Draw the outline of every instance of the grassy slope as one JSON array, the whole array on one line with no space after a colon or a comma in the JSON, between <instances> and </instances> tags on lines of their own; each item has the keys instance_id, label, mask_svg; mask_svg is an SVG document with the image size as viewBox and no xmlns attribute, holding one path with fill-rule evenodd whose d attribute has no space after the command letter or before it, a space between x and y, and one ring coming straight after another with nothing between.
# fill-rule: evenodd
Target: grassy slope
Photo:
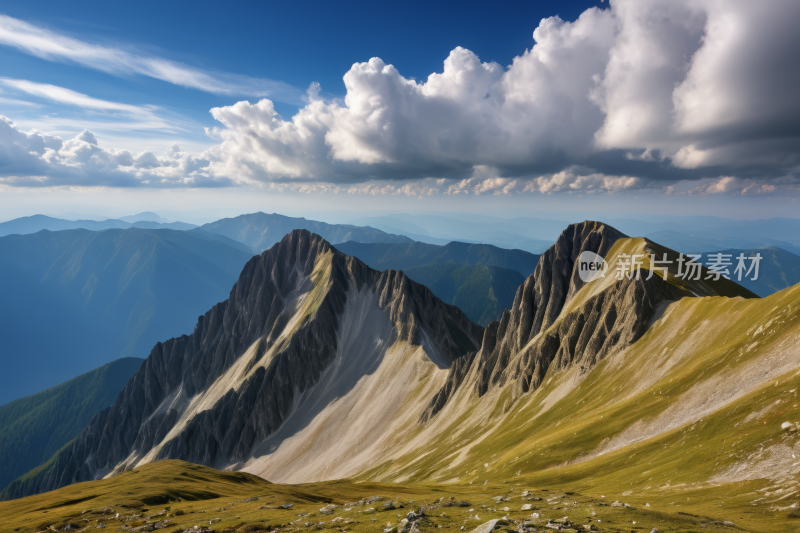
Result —
<instances>
[{"instance_id":1,"label":"grassy slope","mask_svg":"<svg viewBox=\"0 0 800 533\"><path fill-rule=\"evenodd\" d=\"M746 524L758 531L766 515L780 523L792 509L777 511L779 507L800 504L800 494L791 494L800 473L792 453L800 457L797 435L781 429L781 422L800 420L796 391L800 390L800 349L800 285L764 299L686 298L671 305L659 321L632 347L610 358L586 375L575 369L547 376L543 388L511 405L506 390L496 390L468 406L439 413L452 418L442 421L438 438L432 439L413 452L365 472L363 479L476 483L518 480L528 485L557 486L571 490L604 492L615 499L632 490L631 503L660 502L668 510L701 513ZM644 244L643 240L623 242L610 255ZM770 485L777 495L759 500ZM779 503L767 503L784 494L790 497Z\"/></svg>"},{"instance_id":2,"label":"grassy slope","mask_svg":"<svg viewBox=\"0 0 800 533\"><path fill-rule=\"evenodd\" d=\"M5 487L9 482L44 462L79 433L95 413L111 405L124 385L139 368L144 360L136 358L123 358L70 380L60 385L33 395L13 401L0 407L0 487Z\"/></svg>"},{"instance_id":3,"label":"grassy slope","mask_svg":"<svg viewBox=\"0 0 800 533\"><path fill-rule=\"evenodd\" d=\"M444 301L460 308L472 321L484 326L494 320L499 320L504 309L511 308L517 288L524 282L524 278L517 271L480 265L462 265L449 262L447 263L430 263L410 268L404 271L409 278L428 287L438 297Z\"/></svg>"},{"instance_id":4,"label":"grassy slope","mask_svg":"<svg viewBox=\"0 0 800 533\"><path fill-rule=\"evenodd\" d=\"M349 531L357 533L390 530L411 510L419 511L421 505L432 505L420 521L421 530L469 531L492 518L509 518L499 531L512 531L523 520L529 520L541 529L547 519L556 519L566 516L579 527L589 524L608 532L649 531L653 526L664 532L708 531L713 532L735 531L712 519L664 510L657 505L622 508L609 506L610 497L559 489L552 485L535 487L516 479L511 482L470 485L385 484L344 480L296 485L276 485L249 474L220 471L175 460L149 464L109 479L77 484L48 493L8 502L0 502L0 532L26 532L63 530L68 524L79 530L94 530L102 522L107 529L124 530L167 521L163 531L180 531L197 526L211 527L215 532L296 531ZM331 514L319 512L327 505L335 506ZM387 510L384 505L391 501L399 508ZM770 522L772 529L762 528L753 531L780 531ZM500 503L494 500L498 495L509 499ZM527 503L532 508L523 512L520 507ZM526 497L521 496L526 489L533 492ZM539 518L531 518L531 512L539 513Z\"/></svg>"}]
</instances>

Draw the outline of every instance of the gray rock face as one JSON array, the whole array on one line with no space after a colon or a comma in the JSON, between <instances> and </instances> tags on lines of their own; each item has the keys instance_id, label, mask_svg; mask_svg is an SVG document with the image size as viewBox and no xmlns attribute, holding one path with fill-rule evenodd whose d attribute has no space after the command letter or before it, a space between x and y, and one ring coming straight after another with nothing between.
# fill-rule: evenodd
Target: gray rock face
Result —
<instances>
[{"instance_id":1,"label":"gray rock face","mask_svg":"<svg viewBox=\"0 0 800 533\"><path fill-rule=\"evenodd\" d=\"M150 460L176 458L211 466L229 464L247 458L254 445L275 431L290 413L295 397L314 385L336 354L338 328L349 289L367 286L377 297L379 307L387 313L393 326L389 342L400 340L429 346L445 366L479 347L484 329L468 320L461 311L438 300L428 289L409 280L401 271L378 272L334 249L326 240L305 230L295 230L269 250L247 262L227 301L219 303L198 320L194 333L157 344L139 371L129 381L113 406L97 414L73 444L58 454L52 464L24 482L15 480L3 496L13 498L58 488L71 483L95 479L125 468L146 455L172 431L173 435ZM219 380L252 347L256 347L247 379L223 393L213 405L177 427L181 414L180 399L191 399ZM313 309L297 320L298 296L313 295ZM253 366L265 353L275 353L266 366ZM288 324L291 334L284 333Z\"/></svg>"},{"instance_id":2,"label":"gray rock face","mask_svg":"<svg viewBox=\"0 0 800 533\"><path fill-rule=\"evenodd\" d=\"M568 226L562 233L555 244L542 255L533 274L527 278L517 291L512 309L505 311L500 321L491 323L487 326L481 349L475 354L468 354L454 364L447 382L433 399L420 420L424 422L441 410L462 383L473 366L477 369L477 380L470 383L479 395L485 394L490 385L505 381L509 378L504 373L513 357L539 333L553 324L563 308L584 284L574 264L582 252L590 250L604 257L617 240L626 236L612 227L599 223L589 221ZM534 361L528 358L525 368L517 368L525 390L529 389L531 377L546 371L545 356ZM552 350L557 343L551 338L545 346Z\"/></svg>"},{"instance_id":3,"label":"gray rock face","mask_svg":"<svg viewBox=\"0 0 800 533\"><path fill-rule=\"evenodd\" d=\"M582 252L589 251L605 257L617 241L626 236L608 225L589 221L569 226L560 236L555 244L543 254L533 275L518 289L512 310L505 312L501 320L487 325L481 349L475 354L469 354L453 365L447 382L433 399L420 420L425 422L441 410L459 387L471 387L478 396L484 395L491 387L512 385L514 398L537 389L549 369L560 370L576 364L586 373L605 357L631 344L643 335L662 302L694 295L689 290L664 281L658 276L622 279L582 303L565 315L561 313L585 284L580 278L575 262ZM754 296L734 283L725 280L713 287L702 283L695 287L701 295ZM654 253L669 252L664 248L648 242Z\"/></svg>"}]
</instances>

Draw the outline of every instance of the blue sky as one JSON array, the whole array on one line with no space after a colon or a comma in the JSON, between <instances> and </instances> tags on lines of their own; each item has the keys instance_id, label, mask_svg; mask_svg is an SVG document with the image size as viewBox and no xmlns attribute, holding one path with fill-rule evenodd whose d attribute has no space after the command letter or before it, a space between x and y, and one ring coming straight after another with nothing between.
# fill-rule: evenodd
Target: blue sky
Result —
<instances>
[{"instance_id":1,"label":"blue sky","mask_svg":"<svg viewBox=\"0 0 800 533\"><path fill-rule=\"evenodd\" d=\"M329 3L93 2L5 2L0 20L0 116L0 209L14 214L168 205L218 206L222 197L228 210L268 202L287 208L403 209L437 207L476 210L586 204L614 211L633 198L664 211L694 210L705 204L718 211L736 209L739 217L794 213L800 172L800 105L794 95L800 76L797 33L789 22L798 18L796 1L746 2L623 0L612 2L479 2Z\"/></svg>"},{"instance_id":2,"label":"blue sky","mask_svg":"<svg viewBox=\"0 0 800 533\"><path fill-rule=\"evenodd\" d=\"M533 45L532 30L541 19L556 14L571 21L599 1L562 2L555 13L550 2L510 2L505 9L488 9L484 2L407 2L402 4L367 2L352 2L345 6L327 2L229 2L222 8L218 2L138 2L133 6L115 2L91 1L72 5L61 2L4 2L4 14L47 30L85 42L179 62L202 71L276 81L288 85L273 98L277 111L287 117L295 114L310 83L318 82L326 98L343 97L346 91L341 77L355 63L382 56L409 77L423 78L442 69L443 58L458 45L469 49L485 60L509 64L514 56ZM163 108L165 114L185 128L175 135L175 141L202 146L213 144L202 129L215 124L209 108L230 105L243 98L258 99L254 94L225 95L187 87L140 75L108 73L69 62L43 59L10 46L0 46L0 62L3 77L59 86L103 100ZM23 106L0 102L0 112L19 123L43 126L42 114L63 116L65 120L49 119L60 132L81 132L90 121L84 110L22 93L18 96L41 107ZM147 130L135 135L142 148L158 149L170 136L157 131ZM104 137L120 135L113 128Z\"/></svg>"}]
</instances>

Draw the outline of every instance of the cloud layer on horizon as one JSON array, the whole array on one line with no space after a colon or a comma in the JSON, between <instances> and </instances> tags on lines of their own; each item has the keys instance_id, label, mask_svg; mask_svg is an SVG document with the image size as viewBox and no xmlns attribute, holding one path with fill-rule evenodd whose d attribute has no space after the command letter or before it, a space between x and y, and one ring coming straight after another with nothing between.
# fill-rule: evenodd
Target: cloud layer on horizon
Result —
<instances>
[{"instance_id":1,"label":"cloud layer on horizon","mask_svg":"<svg viewBox=\"0 0 800 533\"><path fill-rule=\"evenodd\" d=\"M554 17L543 19L533 34L536 44L506 67L483 62L471 51L456 47L445 60L443 70L420 82L404 77L396 68L378 58L354 64L344 77L347 92L344 100L325 101L317 96L319 87L311 86L307 103L291 120L282 118L268 99L212 109L211 114L221 125L207 132L220 143L197 158L181 152L181 163L167 154L151 167L137 166L138 157L125 150L103 150L84 138L63 141L35 132L21 132L7 120L0 124L0 183L23 185L105 183L112 186L192 186L263 183L272 188L414 195L438 193L595 192L655 189L674 194L676 181L694 181L689 194L769 193L777 186L797 186L800 174L800 101L795 94L800 83L800 36L793 23L800 18L800 3L790 0L756 2L737 0L616 0L609 9L589 9L572 23Z\"/></svg>"}]
</instances>

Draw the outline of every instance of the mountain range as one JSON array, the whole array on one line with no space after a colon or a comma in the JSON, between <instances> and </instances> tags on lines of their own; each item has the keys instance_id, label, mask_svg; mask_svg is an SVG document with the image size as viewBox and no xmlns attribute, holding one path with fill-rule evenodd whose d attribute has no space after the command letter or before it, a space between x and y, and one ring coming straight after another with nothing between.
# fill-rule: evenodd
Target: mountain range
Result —
<instances>
[{"instance_id":1,"label":"mountain range","mask_svg":"<svg viewBox=\"0 0 800 533\"><path fill-rule=\"evenodd\" d=\"M616 532L669 526L664 531L786 530L800 505L797 489L800 417L796 399L800 385L800 284L762 298L730 279L714 279L703 266L698 280L679 275L676 251L645 238L632 238L603 222L588 221L567 226L516 290L511 306L484 328L401 270L376 270L307 230L294 230L243 267L229 297L200 316L192 333L157 343L110 407L99 412L75 439L38 468L12 482L2 493L4 499L19 498L83 482L81 502L27 498L14 510L13 520L46 518L43 512L68 507L73 516L112 488L114 476L135 482L136 476L167 476L183 486L193 478L184 462L171 462L160 470L149 467L156 461L177 460L255 475L275 483L316 484L330 488L344 478L370 486L429 494L432 486L443 495L419 510L426 527L479 525L477 514L497 517L487 532L502 520L512 528L572 529L576 519ZM189 496L222 480L214 471L193 467L202 481L173 494L142 486L130 494L144 505L212 501L191 506L192 512L224 512L221 495ZM307 527L340 528L357 506L363 532L375 527L361 501L313 512ZM280 522L273 492L268 502L247 512L283 529L298 524L311 510ZM397 505L414 505L414 500L392 502L385 531L413 531L417 506L404 522L393 517ZM589 252L603 257L612 270L586 278L581 259ZM448 487L473 499L462 512L444 508ZM406 268L448 267L444 280L464 265L440 260ZM644 258L638 271L614 268L635 255ZM251 526L228 513L232 531ZM373 257L405 257L377 246ZM326 513L337 513L337 525L324 523ZM650 263L651 256L668 259L668 265ZM257 480L241 474L241 482L257 486ZM497 496L486 502L488 488Z\"/></svg>"},{"instance_id":2,"label":"mountain range","mask_svg":"<svg viewBox=\"0 0 800 533\"><path fill-rule=\"evenodd\" d=\"M0 237L0 300L9 304L0 307L0 321L3 325L3 374L0 404L37 392L121 357L144 356L158 340L192 331L196 317L216 303L226 299L243 266L252 256L248 247L224 237L197 230L181 231L164 229L152 230L131 228L94 231L79 229Z\"/></svg>"},{"instance_id":3,"label":"mountain range","mask_svg":"<svg viewBox=\"0 0 800 533\"><path fill-rule=\"evenodd\" d=\"M730 276L738 283L761 297L765 297L791 287L800 283L800 257L779 247L766 247L754 249L731 249L721 250L713 254L709 253L702 253L699 261L707 266L713 263L712 259L721 254L723 259L727 256L731 265L728 269ZM757 279L753 279L755 271L749 275L744 275L740 281L734 273L737 263L737 257L742 253L746 258L755 257L758 253L761 257Z\"/></svg>"},{"instance_id":4,"label":"mountain range","mask_svg":"<svg viewBox=\"0 0 800 533\"><path fill-rule=\"evenodd\" d=\"M727 249L747 249L773 246L781 248L800 256L800 222L796 219L779 218L759 220L737 220L708 216L666 216L652 215L622 218L598 214L594 217L630 235L643 236L670 248L687 252L715 252ZM551 214L555 219L537 218L527 216L506 218L465 213L401 213L352 219L351 224L368 225L392 233L409 237L417 241L441 245L451 241L492 244L504 248L519 248L539 255L554 242L565 225L573 221L569 215Z\"/></svg>"},{"instance_id":5,"label":"mountain range","mask_svg":"<svg viewBox=\"0 0 800 533\"><path fill-rule=\"evenodd\" d=\"M418 242L402 243L378 243L346 242L340 244L336 244L336 248L344 253L358 258L373 269L380 270L388 269L404 270L430 263L441 263L450 262L462 265L482 265L514 270L525 278L534 272L539 256L522 250L500 248L492 245L451 242L445 245L435 245Z\"/></svg>"},{"instance_id":6,"label":"mountain range","mask_svg":"<svg viewBox=\"0 0 800 533\"><path fill-rule=\"evenodd\" d=\"M81 229L96 231L107 229L125 229L130 228L188 230L198 227L194 225L182 222L158 222L147 220L138 220L131 222L122 219L110 219L101 221L91 220L67 220L55 218L44 215L32 215L34 216L23 217L0 223L0 237L15 234L24 235L38 232L43 230L54 231Z\"/></svg>"},{"instance_id":7,"label":"mountain range","mask_svg":"<svg viewBox=\"0 0 800 533\"><path fill-rule=\"evenodd\" d=\"M609 226L590 222L569 226L538 262L535 272L518 288L512 308L484 331L456 308L443 303L428 290L397 271L378 272L340 252L316 235L296 229L270 250L248 262L227 301L216 305L200 319L192 334L158 344L111 408L100 413L72 444L55 456L49 467L8 486L6 497L16 497L121 472L155 460L177 458L211 466L248 471L275 481L298 482L346 477L368 472L380 479L441 479L442 473L427 470L414 460L424 448L431 459L443 452L441 438L452 439L453 422L474 409L501 409L500 414L521 403L529 404L550 377L564 373L585 378L599 365L637 343L671 302L710 296L757 298L754 294L728 280L686 281L667 274L583 283L574 265L582 252L593 251L613 262L620 253L675 253L643 239L629 239ZM472 415L468 424L473 427L482 416Z\"/></svg>"},{"instance_id":8,"label":"mountain range","mask_svg":"<svg viewBox=\"0 0 800 533\"><path fill-rule=\"evenodd\" d=\"M527 276L533 273L539 256L520 250L509 250L490 245L452 242L442 246L417 242L409 243L366 243L346 242L335 246L342 252L358 258L369 266L378 270L390 269L401 270L413 280L430 288L435 295L444 301L462 309L472 321L485 326L491 321L499 319L504 309L510 308L517 288Z\"/></svg>"},{"instance_id":9,"label":"mountain range","mask_svg":"<svg viewBox=\"0 0 800 533\"><path fill-rule=\"evenodd\" d=\"M334 244L350 241L365 242L394 243L408 243L413 242L410 238L398 235L389 234L375 228L336 224L332 224L301 218L294 218L276 214L267 214L261 212L251 214L241 215L234 218L227 218L203 225L201 229L211 233L219 234L246 244L259 253L268 249L281 240L285 234L296 229L304 229L314 232Z\"/></svg>"},{"instance_id":10,"label":"mountain range","mask_svg":"<svg viewBox=\"0 0 800 533\"><path fill-rule=\"evenodd\" d=\"M200 319L192 334L157 344L140 370L129 381L112 407L100 412L71 445L60 451L51 464L23 482L14 482L5 490L11 496L100 477L155 460L179 456L196 463L258 470L284 468L298 476L333 466L329 474L356 467L368 457L377 457L396 430L415 421L422 403L441 385L453 360L478 348L484 330L455 307L442 303L429 290L396 271L378 272L339 251L315 234L295 229L278 244L246 264L227 301L217 304ZM292 458L300 449L283 441L308 432L325 435L324 439L306 441L302 454L305 458L317 457L302 468ZM338 452L328 448L331 437L339 441Z\"/></svg>"}]
</instances>

